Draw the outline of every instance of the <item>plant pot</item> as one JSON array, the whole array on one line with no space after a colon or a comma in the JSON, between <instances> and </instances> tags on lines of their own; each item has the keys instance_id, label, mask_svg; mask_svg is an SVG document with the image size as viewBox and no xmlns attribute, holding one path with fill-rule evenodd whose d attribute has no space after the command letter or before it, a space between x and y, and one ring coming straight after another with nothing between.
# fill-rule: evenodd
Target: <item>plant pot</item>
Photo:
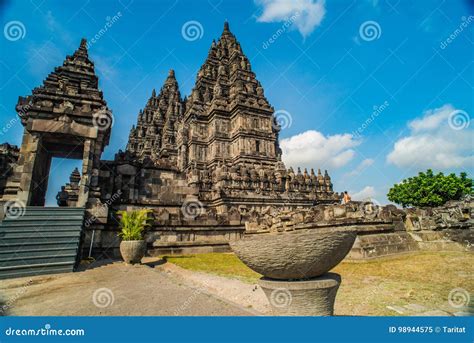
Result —
<instances>
[{"instance_id":1,"label":"plant pot","mask_svg":"<svg viewBox=\"0 0 474 343\"><path fill-rule=\"evenodd\" d=\"M356 238L356 232L348 228L333 228L329 229L318 229L300 230L291 232L251 234L245 235L242 239L229 242L232 249L241 260L250 268L268 278L279 280L293 280L310 279L321 275L327 272L337 265L349 252Z\"/></svg>"},{"instance_id":2,"label":"plant pot","mask_svg":"<svg viewBox=\"0 0 474 343\"><path fill-rule=\"evenodd\" d=\"M140 263L142 258L145 256L146 250L146 242L143 240L134 240L132 241L122 241L120 244L120 251L123 259L126 264L131 264Z\"/></svg>"}]
</instances>

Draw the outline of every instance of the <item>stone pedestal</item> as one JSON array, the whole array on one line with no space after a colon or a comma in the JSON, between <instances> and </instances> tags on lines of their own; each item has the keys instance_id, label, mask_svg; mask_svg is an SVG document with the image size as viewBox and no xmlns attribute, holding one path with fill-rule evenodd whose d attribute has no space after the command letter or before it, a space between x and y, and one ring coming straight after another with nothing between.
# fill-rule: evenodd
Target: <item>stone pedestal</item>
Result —
<instances>
[{"instance_id":1,"label":"stone pedestal","mask_svg":"<svg viewBox=\"0 0 474 343\"><path fill-rule=\"evenodd\" d=\"M341 281L340 275L335 273L326 273L321 276L308 280L286 281L276 280L265 278L261 278L259 282L271 305L274 315L283 316L331 316L334 312L334 304L337 291Z\"/></svg>"}]
</instances>

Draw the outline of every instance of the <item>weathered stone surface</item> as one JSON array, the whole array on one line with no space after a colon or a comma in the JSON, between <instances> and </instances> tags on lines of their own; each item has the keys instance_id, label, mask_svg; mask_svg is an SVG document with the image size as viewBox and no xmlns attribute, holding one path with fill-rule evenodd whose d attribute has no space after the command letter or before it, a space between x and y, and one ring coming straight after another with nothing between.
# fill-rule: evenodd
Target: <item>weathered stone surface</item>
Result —
<instances>
[{"instance_id":1,"label":"weathered stone surface","mask_svg":"<svg viewBox=\"0 0 474 343\"><path fill-rule=\"evenodd\" d=\"M8 144L9 143L0 144L0 196L4 194L6 184L9 177L13 175L14 168L17 163L19 156L19 150L17 146Z\"/></svg>"},{"instance_id":2,"label":"weathered stone surface","mask_svg":"<svg viewBox=\"0 0 474 343\"><path fill-rule=\"evenodd\" d=\"M332 316L334 313L334 304L337 291L341 282L341 278L339 274L333 273L328 273L321 276L308 280L287 282L263 278L259 280L259 284L262 288L270 303L273 313L280 316Z\"/></svg>"},{"instance_id":3,"label":"weathered stone surface","mask_svg":"<svg viewBox=\"0 0 474 343\"><path fill-rule=\"evenodd\" d=\"M139 263L144 256L146 251L146 242L142 240L136 240L132 241L122 241L120 244L120 252L125 263L130 264L134 264Z\"/></svg>"},{"instance_id":4,"label":"weathered stone surface","mask_svg":"<svg viewBox=\"0 0 474 343\"><path fill-rule=\"evenodd\" d=\"M417 242L406 232L387 232L379 233L375 230L373 231L376 233L359 235L356 239L352 248L348 256L349 258L354 260L375 258L388 255L418 251L420 248Z\"/></svg>"},{"instance_id":5,"label":"weathered stone surface","mask_svg":"<svg viewBox=\"0 0 474 343\"><path fill-rule=\"evenodd\" d=\"M276 234L249 234L240 240L230 242L231 248L246 265L257 272L269 278L283 280L312 278L324 274L338 264L347 254L351 248L356 236L355 231L346 228L329 230L324 229L306 230Z\"/></svg>"}]
</instances>

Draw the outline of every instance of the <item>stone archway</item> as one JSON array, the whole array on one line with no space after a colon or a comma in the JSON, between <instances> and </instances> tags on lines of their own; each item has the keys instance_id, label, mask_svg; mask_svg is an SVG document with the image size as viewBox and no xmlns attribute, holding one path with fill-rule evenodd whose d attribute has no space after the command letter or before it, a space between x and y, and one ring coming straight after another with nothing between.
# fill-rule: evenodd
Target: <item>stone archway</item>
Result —
<instances>
[{"instance_id":1,"label":"stone archway","mask_svg":"<svg viewBox=\"0 0 474 343\"><path fill-rule=\"evenodd\" d=\"M18 161L12 176L8 179L3 198L5 200L17 200L28 206L44 206L52 157L72 158L82 160L82 169L77 207L84 207L91 198L96 198L99 203L100 193L98 181L100 158L104 148L108 144L113 117L98 87L98 79L95 74L94 67L88 56L86 41L83 38L79 48L48 76L42 86L35 88L30 96L18 98L17 110L24 128L23 138Z\"/></svg>"}]
</instances>

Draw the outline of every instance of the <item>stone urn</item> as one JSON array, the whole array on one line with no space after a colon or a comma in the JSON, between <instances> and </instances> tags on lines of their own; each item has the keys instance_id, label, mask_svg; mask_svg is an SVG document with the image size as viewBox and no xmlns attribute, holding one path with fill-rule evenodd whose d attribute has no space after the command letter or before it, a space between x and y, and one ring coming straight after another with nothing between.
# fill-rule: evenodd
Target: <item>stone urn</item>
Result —
<instances>
[{"instance_id":1,"label":"stone urn","mask_svg":"<svg viewBox=\"0 0 474 343\"><path fill-rule=\"evenodd\" d=\"M230 242L231 248L242 261L253 270L269 278L282 280L301 279L308 279L324 274L341 262L351 249L356 237L356 232L353 230L333 228L331 229L308 229L278 233L245 235L242 239Z\"/></svg>"},{"instance_id":2,"label":"stone urn","mask_svg":"<svg viewBox=\"0 0 474 343\"><path fill-rule=\"evenodd\" d=\"M356 237L356 231L349 228L308 229L275 233L261 233L247 234L240 240L230 242L231 248L246 265L255 271L263 275L259 283L268 299L275 315L315 315L324 316L333 315L335 297L341 281L340 275L328 272L343 260L351 249Z\"/></svg>"},{"instance_id":3,"label":"stone urn","mask_svg":"<svg viewBox=\"0 0 474 343\"><path fill-rule=\"evenodd\" d=\"M120 243L120 251L123 259L126 264L133 264L140 263L142 258L145 256L146 250L146 242L143 240L137 240L125 241L125 240Z\"/></svg>"}]
</instances>

